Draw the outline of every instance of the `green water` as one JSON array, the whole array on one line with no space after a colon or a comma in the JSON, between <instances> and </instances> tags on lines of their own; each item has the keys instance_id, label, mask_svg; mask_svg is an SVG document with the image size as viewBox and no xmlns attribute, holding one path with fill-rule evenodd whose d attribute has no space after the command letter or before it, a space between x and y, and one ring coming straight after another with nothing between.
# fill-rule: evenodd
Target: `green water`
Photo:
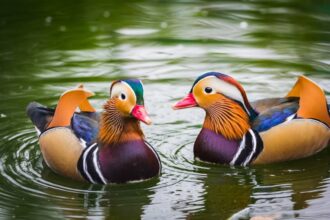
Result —
<instances>
[{"instance_id":1,"label":"green water","mask_svg":"<svg viewBox=\"0 0 330 220\"><path fill-rule=\"evenodd\" d=\"M0 219L86 219L225 219L235 214L243 219L248 219L253 216L270 216L280 219L330 219L330 149L310 158L272 165L242 168L208 164L194 161L192 149L194 140L200 129L204 114L200 109L173 111L170 105L188 92L195 77L207 71L217 71L230 74L242 83L251 99L285 95L299 74L307 75L322 86L330 98L330 4L325 1L303 1L299 0L277 1L256 0L246 1L204 1L200 0L160 1L73 1L1 0L0 17ZM47 105L55 105L58 97L62 92L81 83L97 94L91 102L99 111L108 96L110 82L116 78L142 78L145 86L145 102L154 122L153 126L143 126L147 138L159 154L163 163L162 176L149 181L131 184L102 186L76 182L55 174L45 166L40 153L36 134L24 111L27 103L34 100Z\"/></svg>"}]
</instances>

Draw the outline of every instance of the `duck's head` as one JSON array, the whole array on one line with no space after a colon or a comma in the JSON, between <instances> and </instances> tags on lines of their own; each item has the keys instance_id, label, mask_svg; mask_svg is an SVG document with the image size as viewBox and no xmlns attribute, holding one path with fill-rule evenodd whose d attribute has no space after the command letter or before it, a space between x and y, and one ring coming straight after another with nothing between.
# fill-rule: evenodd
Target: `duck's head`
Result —
<instances>
[{"instance_id":1,"label":"duck's head","mask_svg":"<svg viewBox=\"0 0 330 220\"><path fill-rule=\"evenodd\" d=\"M116 108L122 117L128 118L133 117L140 121L144 122L146 124L150 125L152 121L151 120L146 111L144 104L144 92L143 85L141 81L136 79L128 79L124 80L120 80L113 82L110 88L110 101L113 101Z\"/></svg>"},{"instance_id":2,"label":"duck's head","mask_svg":"<svg viewBox=\"0 0 330 220\"><path fill-rule=\"evenodd\" d=\"M236 126L243 121L247 123L252 119L256 117L257 113L253 109L250 104L243 88L236 80L229 76L218 72L208 72L198 77L195 81L188 95L178 102L172 107L175 109L181 109L193 107L201 107L207 112L207 119L211 119L209 121L205 120L204 127L208 127L218 133L223 133L228 139L236 139L246 131L248 124L243 128L236 128Z\"/></svg>"}]
</instances>

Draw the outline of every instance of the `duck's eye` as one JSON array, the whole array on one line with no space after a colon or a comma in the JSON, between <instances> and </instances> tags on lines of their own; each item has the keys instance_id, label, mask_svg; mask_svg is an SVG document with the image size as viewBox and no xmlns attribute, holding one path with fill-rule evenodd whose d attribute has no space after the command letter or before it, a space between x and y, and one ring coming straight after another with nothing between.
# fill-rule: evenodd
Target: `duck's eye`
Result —
<instances>
[{"instance_id":1,"label":"duck's eye","mask_svg":"<svg viewBox=\"0 0 330 220\"><path fill-rule=\"evenodd\" d=\"M123 93L121 93L120 97L123 101L124 100L126 99L126 95Z\"/></svg>"},{"instance_id":2,"label":"duck's eye","mask_svg":"<svg viewBox=\"0 0 330 220\"><path fill-rule=\"evenodd\" d=\"M209 94L212 93L213 89L211 87L207 87L204 89L205 93Z\"/></svg>"}]
</instances>

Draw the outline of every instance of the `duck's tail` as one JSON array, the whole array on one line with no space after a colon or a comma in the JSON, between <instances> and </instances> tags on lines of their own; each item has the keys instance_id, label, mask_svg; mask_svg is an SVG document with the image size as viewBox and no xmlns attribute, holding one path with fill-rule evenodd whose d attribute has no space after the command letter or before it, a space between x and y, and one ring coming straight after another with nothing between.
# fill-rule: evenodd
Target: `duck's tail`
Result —
<instances>
[{"instance_id":1,"label":"duck's tail","mask_svg":"<svg viewBox=\"0 0 330 220\"><path fill-rule=\"evenodd\" d=\"M89 112L95 112L95 110L90 104L87 98L93 95L93 93L89 91L84 89L82 85L80 85L76 88L67 91L62 94L55 109L48 108L36 102L32 102L27 106L26 111L28 116L39 131L42 132L48 128L61 126L62 127L69 126L71 122L71 119L77 107L79 107L81 111L88 113Z\"/></svg>"},{"instance_id":2,"label":"duck's tail","mask_svg":"<svg viewBox=\"0 0 330 220\"><path fill-rule=\"evenodd\" d=\"M71 122L71 119L76 109L76 108L80 107L81 111L86 111L95 112L95 110L89 103L87 99L89 97L94 95L94 93L84 89L82 85L78 87L67 91L62 94L58 102L57 106L55 110L54 116L52 120L48 126L48 128L62 126L60 127L69 126Z\"/></svg>"},{"instance_id":3,"label":"duck's tail","mask_svg":"<svg viewBox=\"0 0 330 220\"><path fill-rule=\"evenodd\" d=\"M314 82L308 78L304 76L300 76L294 86L288 94L287 97L299 97L299 108L297 112L298 117L305 118L309 118L316 119L327 124L330 128L330 121L329 106L327 103L326 97L324 91Z\"/></svg>"},{"instance_id":4,"label":"duck's tail","mask_svg":"<svg viewBox=\"0 0 330 220\"><path fill-rule=\"evenodd\" d=\"M55 110L51 108L48 108L44 106L39 103L35 102L30 102L32 103L29 103L26 109L26 113L27 115L35 126L38 131L42 133L44 131L45 131L52 120L54 115Z\"/></svg>"}]
</instances>

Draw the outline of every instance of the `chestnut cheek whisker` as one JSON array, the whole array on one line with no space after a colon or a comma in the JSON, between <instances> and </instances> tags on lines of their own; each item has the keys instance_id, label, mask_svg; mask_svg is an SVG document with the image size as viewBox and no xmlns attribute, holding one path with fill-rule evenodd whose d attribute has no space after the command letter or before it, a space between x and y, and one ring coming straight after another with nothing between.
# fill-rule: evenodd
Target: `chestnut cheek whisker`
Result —
<instances>
[{"instance_id":1,"label":"chestnut cheek whisker","mask_svg":"<svg viewBox=\"0 0 330 220\"><path fill-rule=\"evenodd\" d=\"M230 100L226 99L222 99L221 101L216 103L208 108L206 117L204 127L209 128L214 131L223 135L229 139L238 139L242 137L247 131L250 127L249 122L249 118L244 110L236 103Z\"/></svg>"}]
</instances>

